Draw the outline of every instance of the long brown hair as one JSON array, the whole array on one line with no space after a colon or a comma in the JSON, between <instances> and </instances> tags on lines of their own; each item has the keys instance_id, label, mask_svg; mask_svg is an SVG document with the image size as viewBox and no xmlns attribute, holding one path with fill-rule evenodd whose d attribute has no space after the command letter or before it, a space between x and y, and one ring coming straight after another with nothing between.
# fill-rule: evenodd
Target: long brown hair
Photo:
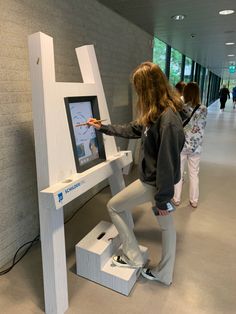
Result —
<instances>
[{"instance_id":1,"label":"long brown hair","mask_svg":"<svg viewBox=\"0 0 236 314\"><path fill-rule=\"evenodd\" d=\"M144 62L137 67L134 71L132 77L133 83L138 96L137 107L138 116L137 121L139 124L147 126L151 123L155 122L160 115L169 107L175 112L177 111L181 111L183 104L178 94L174 89L169 83L165 75L162 71L158 65L151 62Z\"/></svg>"},{"instance_id":2,"label":"long brown hair","mask_svg":"<svg viewBox=\"0 0 236 314\"><path fill-rule=\"evenodd\" d=\"M183 91L185 87L185 86L188 84L183 81L181 81L179 82L175 85L175 87L181 96L182 94L183 96Z\"/></svg>"},{"instance_id":3,"label":"long brown hair","mask_svg":"<svg viewBox=\"0 0 236 314\"><path fill-rule=\"evenodd\" d=\"M198 84L195 82L189 82L185 87L183 93L185 103L191 103L192 107L194 107L200 104L200 90Z\"/></svg>"}]
</instances>

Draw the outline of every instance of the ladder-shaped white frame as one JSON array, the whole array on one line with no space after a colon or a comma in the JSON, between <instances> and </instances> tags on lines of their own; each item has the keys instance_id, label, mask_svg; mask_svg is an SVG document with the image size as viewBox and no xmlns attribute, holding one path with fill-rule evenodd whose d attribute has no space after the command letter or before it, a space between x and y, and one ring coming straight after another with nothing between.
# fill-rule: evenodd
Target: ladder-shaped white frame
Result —
<instances>
[{"instance_id":1,"label":"ladder-shaped white frame","mask_svg":"<svg viewBox=\"0 0 236 314\"><path fill-rule=\"evenodd\" d=\"M53 39L49 36L40 32L29 36L30 73L31 77L34 132L39 199L40 233L42 252L45 305L45 313L50 314L63 314L68 307L67 274L65 248L63 206L106 178L108 178L111 189L113 195L125 187L121 169L131 163L132 158L130 152L117 152L117 148L113 137L104 136L104 144L107 161L92 168L81 174L76 173L76 169L65 108L64 97L97 95L101 120L105 118L109 124L110 120L94 48L91 44L75 49L84 83L55 82L55 73ZM72 192L59 202L57 195L70 187ZM83 181L83 189L80 184L77 183ZM129 217L131 224L133 218Z\"/></svg>"}]
</instances>

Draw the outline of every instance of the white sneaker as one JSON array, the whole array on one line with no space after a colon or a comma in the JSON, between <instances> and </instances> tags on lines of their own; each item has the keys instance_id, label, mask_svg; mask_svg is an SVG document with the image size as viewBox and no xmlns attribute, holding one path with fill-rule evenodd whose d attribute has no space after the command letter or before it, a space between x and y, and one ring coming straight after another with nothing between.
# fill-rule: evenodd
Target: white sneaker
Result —
<instances>
[{"instance_id":1,"label":"white sneaker","mask_svg":"<svg viewBox=\"0 0 236 314\"><path fill-rule=\"evenodd\" d=\"M172 283L173 282L167 283L161 281L152 274L150 269L148 268L143 268L141 273L143 277L147 278L149 280L154 281L158 281L158 282L163 284L167 286L170 286Z\"/></svg>"},{"instance_id":2,"label":"white sneaker","mask_svg":"<svg viewBox=\"0 0 236 314\"><path fill-rule=\"evenodd\" d=\"M150 280L157 280L157 278L152 274L150 269L148 268L143 268L141 273L143 277L144 277Z\"/></svg>"},{"instance_id":3,"label":"white sneaker","mask_svg":"<svg viewBox=\"0 0 236 314\"><path fill-rule=\"evenodd\" d=\"M124 258L124 257L118 255L116 256L117 255L113 256L112 260L113 264L119 267L134 268L140 268L144 265L132 265L127 262Z\"/></svg>"}]
</instances>

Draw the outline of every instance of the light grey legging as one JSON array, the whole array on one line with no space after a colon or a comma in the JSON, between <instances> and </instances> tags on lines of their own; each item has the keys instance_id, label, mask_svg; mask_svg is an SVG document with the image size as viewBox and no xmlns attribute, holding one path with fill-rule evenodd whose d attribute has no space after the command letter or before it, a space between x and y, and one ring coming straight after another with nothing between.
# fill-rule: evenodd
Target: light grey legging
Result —
<instances>
[{"instance_id":1,"label":"light grey legging","mask_svg":"<svg viewBox=\"0 0 236 314\"><path fill-rule=\"evenodd\" d=\"M136 206L150 201L154 205L155 203L154 196L156 192L156 188L144 183L139 180L137 180L128 186L111 198L107 205L110 216L119 233L122 243L122 248L124 255L128 258L131 265L143 265L143 258L133 231L133 229L130 225L127 218L130 214L130 210ZM152 274L160 281L166 284L170 284L172 280L175 259L176 243L176 233L173 221L173 216L171 214L164 216L156 216L162 232L162 257L157 267L152 270Z\"/></svg>"}]
</instances>

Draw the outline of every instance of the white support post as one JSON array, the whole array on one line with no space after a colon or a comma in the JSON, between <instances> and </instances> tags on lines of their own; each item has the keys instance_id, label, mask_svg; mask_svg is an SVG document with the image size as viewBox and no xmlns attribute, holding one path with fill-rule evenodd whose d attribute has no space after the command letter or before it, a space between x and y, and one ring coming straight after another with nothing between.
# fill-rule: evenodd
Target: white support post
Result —
<instances>
[{"instance_id":1,"label":"white support post","mask_svg":"<svg viewBox=\"0 0 236 314\"><path fill-rule=\"evenodd\" d=\"M64 227L64 220L63 207L58 210L54 210L46 208L44 203L41 200L41 194L39 200L40 228L40 234L42 254L43 269L44 287L45 309L45 313L50 314L63 314L67 310L68 306L67 269L66 264L65 246Z\"/></svg>"},{"instance_id":2,"label":"white support post","mask_svg":"<svg viewBox=\"0 0 236 314\"><path fill-rule=\"evenodd\" d=\"M42 189L51 185L53 181L53 176L51 164L53 160L50 155L50 151L48 141L48 125L45 100L48 96L47 94L48 90L45 86L55 83L55 73L54 62L53 43L51 38L41 33L32 34L29 40L30 52L30 61L32 88L32 95L34 126L34 130L36 157L38 190L40 192ZM41 194L38 192L39 202L40 230L44 284L45 312L48 314L63 314L68 307L67 278L67 274L65 250L64 223L63 207L56 211L48 210L45 203L43 202Z\"/></svg>"}]
</instances>

